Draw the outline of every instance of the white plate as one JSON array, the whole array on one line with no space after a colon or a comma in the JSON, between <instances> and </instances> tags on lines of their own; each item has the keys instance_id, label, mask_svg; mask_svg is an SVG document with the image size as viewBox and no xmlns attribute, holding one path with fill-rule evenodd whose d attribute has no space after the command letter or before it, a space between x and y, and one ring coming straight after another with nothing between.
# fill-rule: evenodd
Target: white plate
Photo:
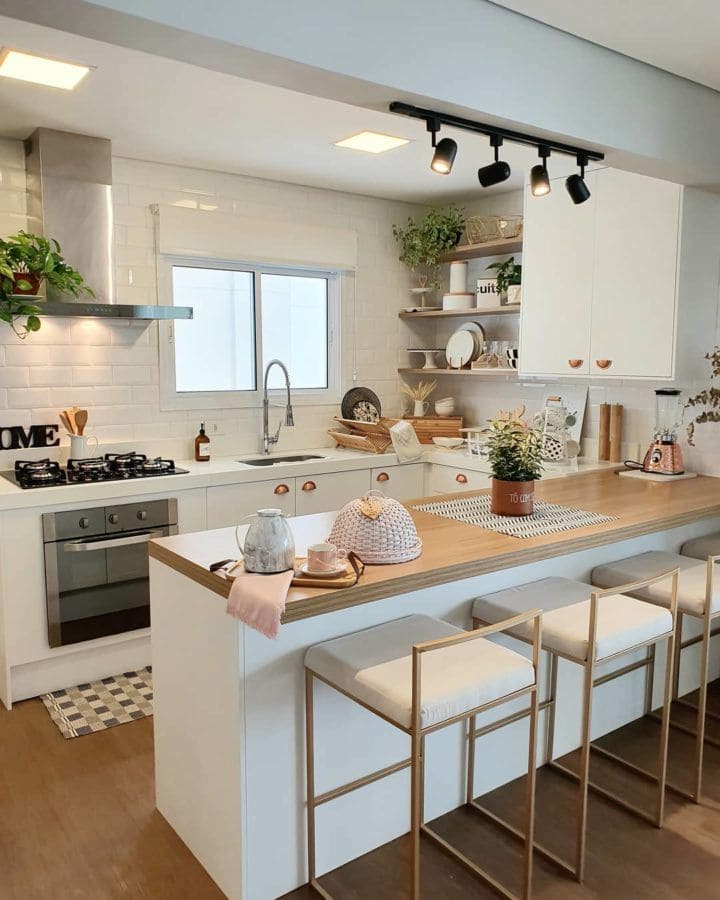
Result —
<instances>
[{"instance_id":1,"label":"white plate","mask_svg":"<svg viewBox=\"0 0 720 900\"><path fill-rule=\"evenodd\" d=\"M474 322L468 322L459 326L455 331L468 331L474 335L475 343L475 353L470 361L472 362L479 358L482 355L486 338L484 329L480 323Z\"/></svg>"},{"instance_id":2,"label":"white plate","mask_svg":"<svg viewBox=\"0 0 720 900\"><path fill-rule=\"evenodd\" d=\"M449 367L457 369L461 368L469 363L476 351L476 342L472 332L464 329L460 329L452 334L449 339L445 350L445 354L447 361Z\"/></svg>"},{"instance_id":3,"label":"white plate","mask_svg":"<svg viewBox=\"0 0 720 900\"><path fill-rule=\"evenodd\" d=\"M300 564L299 569L301 574L316 578L332 578L341 576L347 574L347 566L344 562L333 570L329 571L315 571L309 569L307 561Z\"/></svg>"}]
</instances>

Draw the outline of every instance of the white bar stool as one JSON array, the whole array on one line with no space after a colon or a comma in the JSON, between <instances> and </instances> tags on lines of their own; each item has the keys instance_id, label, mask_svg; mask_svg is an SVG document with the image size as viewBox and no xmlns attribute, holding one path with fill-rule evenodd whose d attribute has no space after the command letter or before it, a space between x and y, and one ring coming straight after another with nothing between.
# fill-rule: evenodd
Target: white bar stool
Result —
<instances>
[{"instance_id":1,"label":"white bar stool","mask_svg":"<svg viewBox=\"0 0 720 900\"><path fill-rule=\"evenodd\" d=\"M697 715L696 728L692 729L678 723L672 723L673 727L696 736L696 760L694 789L690 792L668 782L668 787L678 794L696 802L700 801L702 787L704 742L708 742L720 747L720 743L705 737L709 654L711 637L720 631L712 632L712 623L720 614L720 583L714 563L720 559L720 555L709 555L704 563L694 558L663 551L650 551L594 568L591 578L594 584L607 587L638 578L647 578L669 568L679 569L677 596L677 616L675 648L673 699L691 708ZM697 707L679 697L680 656L683 650L700 642L699 702ZM643 588L628 591L634 596L666 608L670 606L671 594L666 583L658 582ZM701 634L683 641L683 623L686 616L697 619L703 628Z\"/></svg>"},{"instance_id":2,"label":"white bar stool","mask_svg":"<svg viewBox=\"0 0 720 900\"><path fill-rule=\"evenodd\" d=\"M465 632L445 622L423 615L414 615L312 646L305 656L308 863L309 882L325 900L333 898L317 881L315 855L315 809L320 805L410 766L411 772L411 822L412 850L410 883L412 900L420 898L420 834L424 833L502 895L517 900L513 894L423 822L425 738L428 734L523 696L528 695L530 724L526 805L526 843L523 870L522 900L531 897L537 709L537 674L541 636L540 611L534 610L479 631ZM313 704L315 679L322 681L411 737L411 757L322 794L315 794ZM487 635L522 626L528 628L533 646L532 660L487 639Z\"/></svg>"},{"instance_id":3,"label":"white bar stool","mask_svg":"<svg viewBox=\"0 0 720 900\"><path fill-rule=\"evenodd\" d=\"M680 555L705 561L712 556L716 557L720 555L720 533L714 533L685 542L680 549Z\"/></svg>"},{"instance_id":4,"label":"white bar stool","mask_svg":"<svg viewBox=\"0 0 720 900\"><path fill-rule=\"evenodd\" d=\"M558 577L551 577L477 598L473 607L473 617L476 627L521 612L529 606L543 609L542 649L551 657L549 697L538 706L548 710L546 755L547 765L579 783L577 826L574 863L570 863L540 844L535 843L536 850L581 882L584 876L588 787L660 828L664 813L664 795L671 695L675 604L667 611L625 595L627 590L598 591L588 584ZM594 750L615 761L630 767L625 761L591 742L592 689L643 667L647 668L645 708L652 707L654 651L655 643L667 639L667 665L657 774L640 773L658 783L656 807L652 815L589 781L590 749ZM582 736L579 774L554 761L554 739L559 657L583 667ZM648 649L645 658L598 677L594 675L596 665L616 659L644 647ZM675 591L677 573L664 573L657 578L627 586L631 589L663 579L671 584L671 594ZM475 801L474 808L517 835L515 828ZM510 635L527 642L530 636L525 625L512 629Z\"/></svg>"}]
</instances>

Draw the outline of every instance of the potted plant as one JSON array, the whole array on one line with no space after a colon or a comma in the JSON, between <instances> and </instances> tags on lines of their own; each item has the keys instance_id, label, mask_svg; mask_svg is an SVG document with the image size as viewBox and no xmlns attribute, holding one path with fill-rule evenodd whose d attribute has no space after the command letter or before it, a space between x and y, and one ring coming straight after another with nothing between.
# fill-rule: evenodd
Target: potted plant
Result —
<instances>
[{"instance_id":1,"label":"potted plant","mask_svg":"<svg viewBox=\"0 0 720 900\"><path fill-rule=\"evenodd\" d=\"M64 261L58 241L21 231L0 241L0 320L8 323L19 337L24 338L30 333L39 330L41 324L38 314L42 311L31 299L38 296L43 281L51 286L57 293L68 294L77 297L84 295L95 296L79 272ZM18 320L26 316L25 324L18 325Z\"/></svg>"},{"instance_id":2,"label":"potted plant","mask_svg":"<svg viewBox=\"0 0 720 900\"><path fill-rule=\"evenodd\" d=\"M496 282L497 290L501 297L501 301L514 304L519 302L519 287L521 283L522 268L521 264L515 263L514 256L510 256L507 260L490 264L487 268L492 269L496 271Z\"/></svg>"},{"instance_id":3,"label":"potted plant","mask_svg":"<svg viewBox=\"0 0 720 900\"><path fill-rule=\"evenodd\" d=\"M701 411L697 412L687 427L688 443L694 447L695 426L709 422L720 422L720 389L712 384L713 380L720 377L720 346L716 346L712 352L704 355L711 363L711 385L687 400L685 408L701 408Z\"/></svg>"},{"instance_id":4,"label":"potted plant","mask_svg":"<svg viewBox=\"0 0 720 900\"><path fill-rule=\"evenodd\" d=\"M539 430L529 427L520 419L521 411L508 414L501 414L495 419L490 421L490 433L485 444L492 473L491 500L491 512L497 515L523 516L532 514L534 505L534 483L541 477L543 465L542 460L542 436Z\"/></svg>"},{"instance_id":5,"label":"potted plant","mask_svg":"<svg viewBox=\"0 0 720 900\"><path fill-rule=\"evenodd\" d=\"M428 288L439 289L441 285L439 274L439 262L441 254L454 248L460 242L465 226L465 220L462 211L452 206L445 210L432 207L420 222L409 217L405 226L394 225L392 231L395 238L401 247L400 260L414 272L421 266L429 270Z\"/></svg>"}]
</instances>

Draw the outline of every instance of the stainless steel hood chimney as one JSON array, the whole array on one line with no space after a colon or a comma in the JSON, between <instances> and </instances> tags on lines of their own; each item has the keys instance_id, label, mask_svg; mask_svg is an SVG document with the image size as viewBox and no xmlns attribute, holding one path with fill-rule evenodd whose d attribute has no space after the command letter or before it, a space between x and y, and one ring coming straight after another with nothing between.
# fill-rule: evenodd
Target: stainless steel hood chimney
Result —
<instances>
[{"instance_id":1,"label":"stainless steel hood chimney","mask_svg":"<svg viewBox=\"0 0 720 900\"><path fill-rule=\"evenodd\" d=\"M96 299L89 302L53 295L49 290L47 300L39 302L42 315L54 316L139 319L192 319L192 307L120 304L114 302L112 174L111 141L103 139L43 128L39 128L25 141L29 230L57 239L67 262L78 270L95 293Z\"/></svg>"}]
</instances>

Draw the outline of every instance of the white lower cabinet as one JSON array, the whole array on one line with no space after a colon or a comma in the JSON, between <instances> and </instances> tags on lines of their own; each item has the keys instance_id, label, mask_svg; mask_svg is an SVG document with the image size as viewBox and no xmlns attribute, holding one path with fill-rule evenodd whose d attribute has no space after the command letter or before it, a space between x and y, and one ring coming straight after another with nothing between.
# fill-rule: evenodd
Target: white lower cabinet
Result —
<instances>
[{"instance_id":1,"label":"white lower cabinet","mask_svg":"<svg viewBox=\"0 0 720 900\"><path fill-rule=\"evenodd\" d=\"M233 526L242 523L243 519L260 508L280 508L284 514L291 516L295 515L295 478L281 478L267 481L212 487L207 488L207 528L212 529Z\"/></svg>"},{"instance_id":2,"label":"white lower cabinet","mask_svg":"<svg viewBox=\"0 0 720 900\"><path fill-rule=\"evenodd\" d=\"M382 491L384 495L401 501L421 497L424 492L424 463L412 463L385 468L372 468L371 473L371 488Z\"/></svg>"},{"instance_id":3,"label":"white lower cabinet","mask_svg":"<svg viewBox=\"0 0 720 900\"><path fill-rule=\"evenodd\" d=\"M299 516L323 512L338 510L348 502L366 493L370 486L370 473L368 469L358 470L296 478L295 515Z\"/></svg>"},{"instance_id":4,"label":"white lower cabinet","mask_svg":"<svg viewBox=\"0 0 720 900\"><path fill-rule=\"evenodd\" d=\"M489 474L468 469L432 464L430 468L427 494L440 494L456 492L480 490L490 487L491 478Z\"/></svg>"}]
</instances>

